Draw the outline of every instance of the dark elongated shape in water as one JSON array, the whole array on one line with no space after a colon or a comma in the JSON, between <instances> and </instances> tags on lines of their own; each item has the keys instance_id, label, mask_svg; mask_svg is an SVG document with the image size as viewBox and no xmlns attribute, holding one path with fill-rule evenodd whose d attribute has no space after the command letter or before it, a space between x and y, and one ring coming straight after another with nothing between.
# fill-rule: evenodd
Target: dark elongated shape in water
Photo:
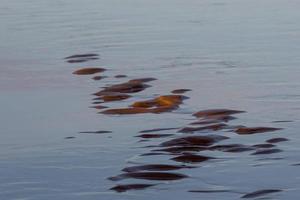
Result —
<instances>
[{"instance_id":1,"label":"dark elongated shape in water","mask_svg":"<svg viewBox=\"0 0 300 200\"><path fill-rule=\"evenodd\" d=\"M130 172L128 173L121 174L119 175L114 177L110 177L109 180L116 181L117 181L129 178L139 179L150 180L162 180L160 181L167 180L177 180L185 178L189 177L188 176L183 174L176 173L158 172Z\"/></svg>"},{"instance_id":2,"label":"dark elongated shape in water","mask_svg":"<svg viewBox=\"0 0 300 200\"><path fill-rule=\"evenodd\" d=\"M147 138L160 138L172 136L175 134L142 134L134 137Z\"/></svg>"},{"instance_id":3,"label":"dark elongated shape in water","mask_svg":"<svg viewBox=\"0 0 300 200\"><path fill-rule=\"evenodd\" d=\"M174 130L179 128L156 128L158 129L153 129L143 130L138 133L148 133L161 131L170 130Z\"/></svg>"},{"instance_id":4,"label":"dark elongated shape in water","mask_svg":"<svg viewBox=\"0 0 300 200\"><path fill-rule=\"evenodd\" d=\"M77 54L63 58L66 59L80 58L93 57L98 57L99 55L100 54L96 54L90 53L92 54Z\"/></svg>"},{"instance_id":5,"label":"dark elongated shape in water","mask_svg":"<svg viewBox=\"0 0 300 200\"><path fill-rule=\"evenodd\" d=\"M279 149L260 149L255 152L250 155L255 155L268 154L279 153L283 151Z\"/></svg>"},{"instance_id":6,"label":"dark elongated shape in water","mask_svg":"<svg viewBox=\"0 0 300 200\"><path fill-rule=\"evenodd\" d=\"M223 109L209 109L207 110L203 110L193 114L193 116L200 118L207 118L220 115L223 116L236 114L246 112L244 111L237 110Z\"/></svg>"},{"instance_id":7,"label":"dark elongated shape in water","mask_svg":"<svg viewBox=\"0 0 300 200\"><path fill-rule=\"evenodd\" d=\"M215 143L216 142L223 140L228 139L228 137L216 135L209 135L205 136L190 136L178 138L167 141L160 144L160 146L166 146L164 147L173 146L209 146Z\"/></svg>"},{"instance_id":8,"label":"dark elongated shape in water","mask_svg":"<svg viewBox=\"0 0 300 200\"><path fill-rule=\"evenodd\" d=\"M136 93L142 91L147 88L151 86L143 83L145 82L139 81L129 81L124 83L112 85L108 87L106 87L102 90L93 95L100 96L104 95L110 92L127 93Z\"/></svg>"},{"instance_id":9,"label":"dark elongated shape in water","mask_svg":"<svg viewBox=\"0 0 300 200\"><path fill-rule=\"evenodd\" d=\"M274 144L266 143L262 143L264 144L260 144L252 145L252 147L259 148L272 148L276 146Z\"/></svg>"},{"instance_id":10,"label":"dark elongated shape in water","mask_svg":"<svg viewBox=\"0 0 300 200\"><path fill-rule=\"evenodd\" d=\"M103 68L83 68L79 69L73 72L73 74L80 75L88 75L98 73L105 71L105 69Z\"/></svg>"},{"instance_id":11,"label":"dark elongated shape in water","mask_svg":"<svg viewBox=\"0 0 300 200\"><path fill-rule=\"evenodd\" d=\"M181 95L163 95L156 98L150 100L144 101L138 101L132 104L131 107L127 108L109 109L102 112L100 113L107 114L119 114L117 115L126 114L138 114L149 113L158 114L164 112L169 112L178 108L180 104L182 104L184 99L185 99L189 98ZM99 95L99 92L98 94L95 95Z\"/></svg>"},{"instance_id":12,"label":"dark elongated shape in water","mask_svg":"<svg viewBox=\"0 0 300 200\"><path fill-rule=\"evenodd\" d=\"M241 197L242 198L254 198L263 196L268 194L281 192L283 190L275 189L266 189L264 190L260 190L246 194Z\"/></svg>"},{"instance_id":13,"label":"dark elongated shape in water","mask_svg":"<svg viewBox=\"0 0 300 200\"><path fill-rule=\"evenodd\" d=\"M211 150L216 150L226 152L235 153L249 151L256 149L253 147L241 144L226 144L224 145L216 145L209 148Z\"/></svg>"},{"instance_id":14,"label":"dark elongated shape in water","mask_svg":"<svg viewBox=\"0 0 300 200\"><path fill-rule=\"evenodd\" d=\"M235 131L237 134L244 135L254 134L267 132L271 132L279 130L281 130L281 128L265 127L239 127L241 128L237 128Z\"/></svg>"},{"instance_id":15,"label":"dark elongated shape in water","mask_svg":"<svg viewBox=\"0 0 300 200\"><path fill-rule=\"evenodd\" d=\"M107 131L101 130L103 131L83 131L78 133L82 133L93 134L99 134L112 133L112 131Z\"/></svg>"},{"instance_id":16,"label":"dark elongated shape in water","mask_svg":"<svg viewBox=\"0 0 300 200\"><path fill-rule=\"evenodd\" d=\"M172 160L179 162L188 163L197 163L207 161L207 160L214 159L213 157L204 156L200 155L190 154L186 154L184 155L178 156L171 159Z\"/></svg>"},{"instance_id":17,"label":"dark elongated shape in water","mask_svg":"<svg viewBox=\"0 0 300 200\"><path fill-rule=\"evenodd\" d=\"M159 149L151 150L154 151L159 151L172 153L176 153L193 152L197 152L207 150L209 149L207 147L199 146L178 146L180 147L174 146L176 147L172 147Z\"/></svg>"},{"instance_id":18,"label":"dark elongated shape in water","mask_svg":"<svg viewBox=\"0 0 300 200\"><path fill-rule=\"evenodd\" d=\"M191 89L178 89L171 91L171 93L176 94L182 94L186 92L191 91Z\"/></svg>"},{"instance_id":19,"label":"dark elongated shape in water","mask_svg":"<svg viewBox=\"0 0 300 200\"><path fill-rule=\"evenodd\" d=\"M271 138L273 139L266 140L266 142L271 143L276 143L288 141L290 140L286 138Z\"/></svg>"},{"instance_id":20,"label":"dark elongated shape in water","mask_svg":"<svg viewBox=\"0 0 300 200\"><path fill-rule=\"evenodd\" d=\"M113 190L117 192L125 192L129 190L140 190L151 187L151 186L155 186L157 184L125 184L121 185L117 185L114 187L110 188L110 190Z\"/></svg>"},{"instance_id":21,"label":"dark elongated shape in water","mask_svg":"<svg viewBox=\"0 0 300 200\"><path fill-rule=\"evenodd\" d=\"M184 168L193 168L188 166L182 165L174 165L156 164L150 164L148 165L143 165L137 166L127 167L123 169L122 170L122 171L126 172L130 172L147 171L165 171L178 170Z\"/></svg>"},{"instance_id":22,"label":"dark elongated shape in water","mask_svg":"<svg viewBox=\"0 0 300 200\"><path fill-rule=\"evenodd\" d=\"M194 132L207 130L211 130L215 131L223 129L229 126L223 123L218 123L220 124L208 125L210 126L194 127L185 127L179 130L178 132L185 133L190 133Z\"/></svg>"}]
</instances>

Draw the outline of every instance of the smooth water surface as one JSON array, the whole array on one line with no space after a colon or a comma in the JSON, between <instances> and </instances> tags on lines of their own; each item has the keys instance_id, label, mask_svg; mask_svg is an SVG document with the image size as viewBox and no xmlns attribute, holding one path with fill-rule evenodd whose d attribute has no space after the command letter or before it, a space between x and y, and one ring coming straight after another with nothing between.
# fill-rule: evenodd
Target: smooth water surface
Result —
<instances>
[{"instance_id":1,"label":"smooth water surface","mask_svg":"<svg viewBox=\"0 0 300 200\"><path fill-rule=\"evenodd\" d=\"M260 196L270 199L297 199L300 193L300 144L299 134L300 108L300 25L300 3L295 0L189 0L185 1L175 0L50 0L0 0L0 103L1 107L0 124L0 199L8 200L89 199L105 200L128 199L238 199L244 195L259 190L282 190ZM183 128L196 119L191 115L200 110L217 108L244 110L228 125L259 126L283 128L279 131L250 135L241 135L223 130L198 133L224 135L231 138L219 144L239 144L252 145L264 143L269 138L282 137L289 140L275 145L281 152L270 154L253 155L249 151L233 153L218 151L200 153L217 158L200 163L188 164L195 167L174 171L190 177L173 181L156 181L129 179L115 182L107 179L122 173L122 168L139 164L181 164L169 159L175 156L165 155L140 156L145 153L150 153L153 147L146 147L185 135L174 129L160 132L173 135L168 138L155 138L140 143L139 131L160 128ZM99 114L97 109L91 108L93 96L102 87L144 77L152 77L158 79L148 84L152 86L123 101L107 103L111 108L126 107L135 101L148 100L160 95L170 94L171 90L184 88L192 90L184 94L189 97L177 110L160 114L114 115ZM73 71L83 67L103 67L107 69L103 74L108 77L98 81L92 79L93 75L76 76ZM121 193L108 189L122 183L154 183L153 187ZM76 63L69 63L63 58L76 54L99 53L99 59ZM104 134L80 133L87 131L112 131ZM123 78L113 78L119 74L128 76Z\"/></svg>"}]
</instances>

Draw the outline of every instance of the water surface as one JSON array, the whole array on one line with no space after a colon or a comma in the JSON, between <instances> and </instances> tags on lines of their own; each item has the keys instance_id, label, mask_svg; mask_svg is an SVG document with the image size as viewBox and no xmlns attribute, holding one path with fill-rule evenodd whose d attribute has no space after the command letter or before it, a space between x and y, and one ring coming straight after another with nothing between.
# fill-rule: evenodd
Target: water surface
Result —
<instances>
[{"instance_id":1,"label":"water surface","mask_svg":"<svg viewBox=\"0 0 300 200\"><path fill-rule=\"evenodd\" d=\"M0 99L1 109L0 122L1 126L0 143L0 199L28 199L32 200L49 199L168 199L238 199L242 197L266 197L272 199L297 199L300 190L299 155L300 86L299 79L300 49L299 2L292 0L251 0L205 0L201 1L115 0L92 0L82 1L76 0L28 1L0 0ZM175 180L149 180L130 178L116 182L108 179L123 173L122 168L140 165L152 164L183 165L171 159L176 155L141 155L155 152L158 144L186 135L177 131L197 120L192 114L198 111L217 108L241 110L246 112L234 115L237 119L225 123L230 126L265 127L282 128L278 131L247 135L240 135L226 129L197 132L189 135L203 135L212 134L230 137L217 144L241 144L249 146L265 143L268 139L281 137L289 140L274 144L280 152L252 155L255 151L236 152L212 151L198 152L195 154L217 158L197 163L183 163L194 168L181 168L166 173L184 174L186 178ZM189 97L177 109L158 114L149 113L134 115L111 115L99 114L99 110L92 108L93 94L103 87L145 77L152 77L158 79L147 83L151 86L137 93L131 94L131 98L120 101L105 103L110 108L125 108L137 101L143 101L169 94L176 89L191 89L182 95ZM97 81L92 79L93 75L80 76L72 74L75 70L87 67L102 67L108 70L100 74L107 77ZM155 184L152 186L121 193L109 189L119 184ZM76 54L99 54L98 58L82 62L69 63L63 58ZM168 137L149 138L141 143L140 130L179 128L156 131L151 134L169 134Z\"/></svg>"}]
</instances>

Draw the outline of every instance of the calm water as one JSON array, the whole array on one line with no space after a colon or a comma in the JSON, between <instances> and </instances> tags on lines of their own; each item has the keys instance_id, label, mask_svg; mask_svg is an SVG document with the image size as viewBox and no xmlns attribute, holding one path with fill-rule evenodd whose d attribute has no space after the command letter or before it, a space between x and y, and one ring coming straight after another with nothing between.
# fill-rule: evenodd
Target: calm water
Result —
<instances>
[{"instance_id":1,"label":"calm water","mask_svg":"<svg viewBox=\"0 0 300 200\"><path fill-rule=\"evenodd\" d=\"M300 2L295 0L184 0L85 0L25 0L0 0L0 103L1 107L0 124L0 199L6 200L91 199L115 200L164 199L238 199L247 193L265 189L277 189L283 191L262 196L271 199L297 199L300 193L300 173L299 169L300 157L299 123L300 119L300 11ZM117 182L106 179L121 173L122 168L139 164L174 164L170 155L140 156L154 149L144 147L157 144L184 135L176 130L162 131L176 135L169 138L156 138L141 143L137 137L139 131L157 128L184 127L196 120L191 114L200 110L223 108L242 110L247 112L237 115L238 119L229 122L230 125L260 126L284 128L278 131L244 136L223 130L208 132L208 134L221 134L230 137L224 144L234 143L250 145L259 144L270 138L283 137L290 141L275 144L282 152L271 154L253 155L249 152L229 153L218 151L202 153L219 159L191 165L197 168L176 170L190 178L173 181L152 181L128 179ZM99 114L92 106L93 93L99 91L101 87L143 77L153 77L158 79L150 83L151 87L124 101L108 103L111 108L125 107L136 101L151 99L156 95L168 94L175 89L185 88L193 90L185 94L188 98L180 108L171 112L155 114L124 115L120 116ZM92 80L90 76L76 76L71 73L80 67L103 67L108 70L102 74L108 77L99 81ZM159 185L143 190L133 190L122 194L108 189L118 184L127 183L154 183ZM64 58L72 54L97 53L100 59L81 63L68 63ZM113 131L105 134L84 134L79 132L100 130ZM129 77L118 79L113 77L122 73ZM211 192L190 193L189 190L203 190Z\"/></svg>"}]
</instances>

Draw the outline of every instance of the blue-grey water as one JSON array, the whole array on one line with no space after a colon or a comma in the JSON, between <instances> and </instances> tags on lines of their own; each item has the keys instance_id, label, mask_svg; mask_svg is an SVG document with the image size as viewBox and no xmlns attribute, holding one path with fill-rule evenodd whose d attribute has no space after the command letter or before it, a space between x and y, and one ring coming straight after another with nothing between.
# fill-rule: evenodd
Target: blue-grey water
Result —
<instances>
[{"instance_id":1,"label":"blue-grey water","mask_svg":"<svg viewBox=\"0 0 300 200\"><path fill-rule=\"evenodd\" d=\"M300 139L299 135L300 109L300 2L296 0L99 0L0 0L0 178L0 199L7 200L77 200L81 200L200 199L238 199L247 193L265 189L277 189L282 191L262 196L271 199L297 199L300 194ZM248 152L233 153L211 152L205 153L221 159L196 164L197 168L178 170L190 178L173 181L153 181L159 185L143 190L134 190L122 193L118 193L109 189L119 183L107 179L121 173L122 168L138 163L174 163L169 156L139 156L144 153L149 153L149 148L142 147L159 143L168 139L161 138L142 143L136 136L140 130L185 126L194 120L192 114L200 109L227 108L247 111L230 123L234 125L278 127L280 131L243 136L232 133L222 133L230 137L230 143L259 144L270 138L283 137L289 140L275 145L283 152L261 155L252 155ZM92 94L104 86L142 77L153 77L158 80L151 82L152 87L135 95L133 99L107 104L113 107L128 105L134 101L152 98L156 94L168 94L172 89L187 88L193 90L185 94L189 97L179 109L169 113L116 116L99 114L91 106ZM92 80L90 76L76 76L71 73L80 67L105 67L108 78L98 81ZM97 53L100 59L82 63L66 63L63 57L86 53ZM96 131L100 130L113 131L105 134L80 134L81 131ZM230 192L206 192L192 193L188 190L227 190ZM128 78L118 79L112 77L118 74L126 74ZM120 183L136 183L136 180L128 179ZM178 134L173 130L163 132ZM140 179L138 183L150 183Z\"/></svg>"}]
</instances>

